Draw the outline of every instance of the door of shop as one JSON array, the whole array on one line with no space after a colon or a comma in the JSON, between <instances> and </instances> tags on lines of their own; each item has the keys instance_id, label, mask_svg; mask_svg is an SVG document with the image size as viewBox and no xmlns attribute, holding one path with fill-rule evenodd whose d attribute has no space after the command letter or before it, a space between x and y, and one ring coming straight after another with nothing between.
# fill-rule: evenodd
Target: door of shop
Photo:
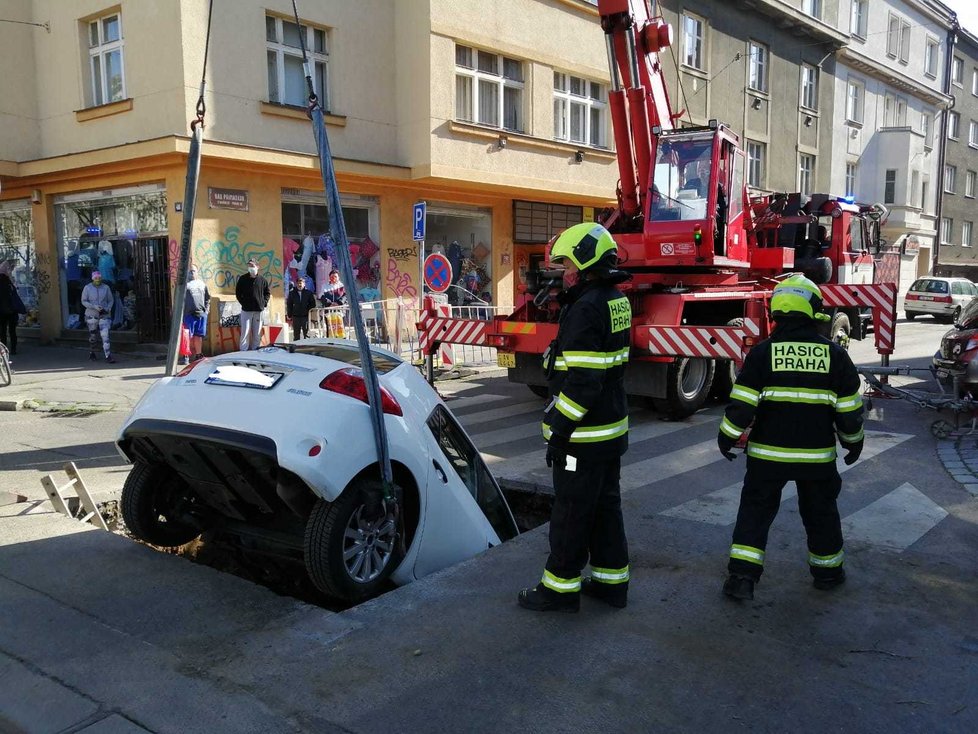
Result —
<instances>
[{"instance_id":1,"label":"door of shop","mask_svg":"<svg viewBox=\"0 0 978 734\"><path fill-rule=\"evenodd\" d=\"M138 337L140 342L164 343L168 338L171 313L171 304L168 249L167 238L136 239L134 276Z\"/></svg>"}]
</instances>

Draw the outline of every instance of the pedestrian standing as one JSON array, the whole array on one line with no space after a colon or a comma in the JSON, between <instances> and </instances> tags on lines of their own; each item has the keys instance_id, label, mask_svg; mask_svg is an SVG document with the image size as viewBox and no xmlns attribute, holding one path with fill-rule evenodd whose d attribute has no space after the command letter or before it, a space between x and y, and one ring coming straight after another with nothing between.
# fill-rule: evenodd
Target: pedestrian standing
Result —
<instances>
[{"instance_id":1,"label":"pedestrian standing","mask_svg":"<svg viewBox=\"0 0 978 734\"><path fill-rule=\"evenodd\" d=\"M754 587L762 575L769 529L779 510L783 488L788 481L796 481L799 510L807 535L809 567L816 589L829 590L845 582L843 539L837 501L842 483L836 464L836 437L847 452L844 461L849 466L858 459L864 443L863 414L859 374L845 349L817 333L817 322L827 320L818 286L803 275L792 275L776 287L770 303L776 326L770 337L750 350L731 393L731 401L721 422L718 443L721 453L730 461L736 457L732 450L740 436L751 427L746 450L747 466L728 564L729 575L722 592L735 599L753 599Z\"/></svg>"},{"instance_id":2,"label":"pedestrian standing","mask_svg":"<svg viewBox=\"0 0 978 734\"><path fill-rule=\"evenodd\" d=\"M8 349L10 356L17 355L17 334L16 330L20 315L26 311L14 284L6 271L0 271L0 340Z\"/></svg>"},{"instance_id":3,"label":"pedestrian standing","mask_svg":"<svg viewBox=\"0 0 978 734\"><path fill-rule=\"evenodd\" d=\"M191 360L198 360L202 358L202 342L206 334L207 321L209 310L210 295L206 284L199 276L199 272L196 266L191 266L189 270L189 278L186 286L183 325L189 331L192 353Z\"/></svg>"},{"instance_id":4,"label":"pedestrian standing","mask_svg":"<svg viewBox=\"0 0 978 734\"><path fill-rule=\"evenodd\" d=\"M546 462L552 468L555 497L550 524L550 553L539 585L519 592L518 603L529 610L577 612L582 592L620 608L626 607L629 578L628 552L622 517L620 493L620 463L628 442L627 402L624 385L624 367L629 355L631 312L629 301L615 286L631 277L617 268L617 245L609 232L599 224L583 223L569 228L553 243L550 262L563 265L565 286L557 336L544 357L552 400L544 416L543 434L548 443ZM591 576L582 580L582 570L590 560Z\"/></svg>"},{"instance_id":5,"label":"pedestrian standing","mask_svg":"<svg viewBox=\"0 0 978 734\"><path fill-rule=\"evenodd\" d=\"M305 288L305 276L299 276L295 288L291 291L287 300L287 318L291 320L293 329L293 341L309 336L308 324L310 311L318 306L314 294Z\"/></svg>"},{"instance_id":6,"label":"pedestrian standing","mask_svg":"<svg viewBox=\"0 0 978 734\"><path fill-rule=\"evenodd\" d=\"M262 312L267 306L270 299L270 289L267 281L258 271L258 265L256 260L250 259L247 264L247 273L240 276L236 286L236 298L241 306L240 323L240 337L239 346L240 350L254 350L260 346L262 326Z\"/></svg>"},{"instance_id":7,"label":"pedestrian standing","mask_svg":"<svg viewBox=\"0 0 978 734\"><path fill-rule=\"evenodd\" d=\"M84 286L81 297L81 304L85 308L84 317L89 332L90 360L95 361L97 357L96 352L100 336L105 360L109 363L116 363L111 353L110 340L111 314L114 303L114 297L110 287L102 281L101 271L93 270L91 276L91 282Z\"/></svg>"}]
</instances>

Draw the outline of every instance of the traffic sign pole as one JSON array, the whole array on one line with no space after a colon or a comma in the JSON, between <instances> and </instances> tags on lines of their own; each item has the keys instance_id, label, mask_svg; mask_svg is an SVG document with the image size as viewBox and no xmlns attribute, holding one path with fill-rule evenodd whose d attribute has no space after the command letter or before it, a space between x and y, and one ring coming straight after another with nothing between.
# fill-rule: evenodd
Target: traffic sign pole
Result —
<instances>
[{"instance_id":1,"label":"traffic sign pole","mask_svg":"<svg viewBox=\"0 0 978 734\"><path fill-rule=\"evenodd\" d=\"M419 285L421 288L421 296L423 299L424 287L425 249L426 227L426 202L422 201L417 203L413 206L413 239L419 243Z\"/></svg>"}]
</instances>

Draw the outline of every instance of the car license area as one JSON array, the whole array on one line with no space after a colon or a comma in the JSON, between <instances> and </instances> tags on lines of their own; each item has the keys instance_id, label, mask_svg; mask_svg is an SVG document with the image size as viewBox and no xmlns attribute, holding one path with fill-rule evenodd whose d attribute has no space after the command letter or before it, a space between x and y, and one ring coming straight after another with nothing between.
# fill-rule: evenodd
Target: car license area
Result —
<instances>
[{"instance_id":1,"label":"car license area","mask_svg":"<svg viewBox=\"0 0 978 734\"><path fill-rule=\"evenodd\" d=\"M515 368L516 364L515 353L511 353L499 351L497 353L497 366L505 368Z\"/></svg>"},{"instance_id":2,"label":"car license area","mask_svg":"<svg viewBox=\"0 0 978 734\"><path fill-rule=\"evenodd\" d=\"M918 296L918 300L929 301L933 301L934 297L933 296L921 295L922 296Z\"/></svg>"},{"instance_id":3,"label":"car license area","mask_svg":"<svg viewBox=\"0 0 978 734\"><path fill-rule=\"evenodd\" d=\"M256 389L271 389L284 375L278 372L262 371L248 367L233 365L223 365L216 368L205 380L205 384L251 388Z\"/></svg>"}]
</instances>

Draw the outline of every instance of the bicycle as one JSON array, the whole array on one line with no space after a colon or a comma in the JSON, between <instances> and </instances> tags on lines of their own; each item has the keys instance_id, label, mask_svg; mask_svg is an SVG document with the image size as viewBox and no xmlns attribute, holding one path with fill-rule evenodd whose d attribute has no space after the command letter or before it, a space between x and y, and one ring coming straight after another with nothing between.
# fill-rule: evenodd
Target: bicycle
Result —
<instances>
[{"instance_id":1,"label":"bicycle","mask_svg":"<svg viewBox=\"0 0 978 734\"><path fill-rule=\"evenodd\" d=\"M10 385L12 380L12 372L9 359L9 352L5 344L0 341L0 387L4 387Z\"/></svg>"}]
</instances>

